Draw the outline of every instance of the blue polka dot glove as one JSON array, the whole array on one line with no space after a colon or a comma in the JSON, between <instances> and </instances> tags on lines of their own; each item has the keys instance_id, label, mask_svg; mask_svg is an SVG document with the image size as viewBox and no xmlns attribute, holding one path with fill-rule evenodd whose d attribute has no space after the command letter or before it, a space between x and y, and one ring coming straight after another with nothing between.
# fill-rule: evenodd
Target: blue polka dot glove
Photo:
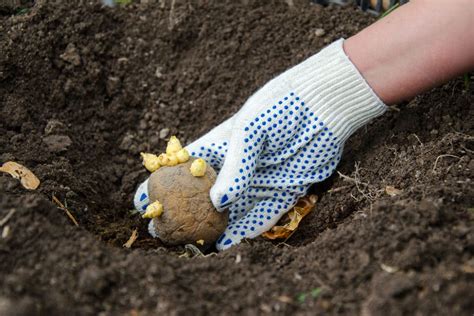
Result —
<instances>
[{"instance_id":1,"label":"blue polka dot glove","mask_svg":"<svg viewBox=\"0 0 474 316\"><path fill-rule=\"evenodd\" d=\"M340 160L344 142L357 129L385 111L386 107L375 94L343 51L343 39L335 42L318 53L272 80L253 95L235 115L187 147L192 156L204 158L220 173L210 193L212 202L218 210L229 209L229 225L215 246L221 251L239 242L244 238L254 238L273 227L283 214L293 207L299 197L305 195L310 185L323 180L330 176ZM147 203L145 186L135 196L135 204L138 209Z\"/></svg>"}]
</instances>

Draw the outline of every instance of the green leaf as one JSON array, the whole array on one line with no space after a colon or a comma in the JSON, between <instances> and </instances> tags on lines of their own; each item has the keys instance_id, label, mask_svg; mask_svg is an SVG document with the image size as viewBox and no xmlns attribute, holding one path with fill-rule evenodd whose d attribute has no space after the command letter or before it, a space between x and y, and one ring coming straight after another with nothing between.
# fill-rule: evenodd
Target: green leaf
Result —
<instances>
[{"instance_id":1,"label":"green leaf","mask_svg":"<svg viewBox=\"0 0 474 316\"><path fill-rule=\"evenodd\" d=\"M307 294L305 293L300 293L299 295L298 293L297 300L300 303L304 303L306 299Z\"/></svg>"},{"instance_id":2,"label":"green leaf","mask_svg":"<svg viewBox=\"0 0 474 316\"><path fill-rule=\"evenodd\" d=\"M389 14L400 6L400 4L398 3L396 4L391 7L385 12L381 15L379 19L381 19Z\"/></svg>"},{"instance_id":3,"label":"green leaf","mask_svg":"<svg viewBox=\"0 0 474 316\"><path fill-rule=\"evenodd\" d=\"M317 298L320 294L322 292L322 288L316 288L312 290L311 291L311 295L313 298Z\"/></svg>"},{"instance_id":4,"label":"green leaf","mask_svg":"<svg viewBox=\"0 0 474 316\"><path fill-rule=\"evenodd\" d=\"M131 4L133 0L115 0L115 4L116 3L120 5L126 5Z\"/></svg>"},{"instance_id":5,"label":"green leaf","mask_svg":"<svg viewBox=\"0 0 474 316\"><path fill-rule=\"evenodd\" d=\"M30 8L19 8L15 13L15 15L22 15L28 13L29 9Z\"/></svg>"}]
</instances>

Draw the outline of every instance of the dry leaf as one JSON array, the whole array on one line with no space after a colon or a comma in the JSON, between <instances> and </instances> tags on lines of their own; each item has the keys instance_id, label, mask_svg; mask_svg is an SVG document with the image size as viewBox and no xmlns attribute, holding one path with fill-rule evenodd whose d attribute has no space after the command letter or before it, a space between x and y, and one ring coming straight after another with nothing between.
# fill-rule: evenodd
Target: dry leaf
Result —
<instances>
[{"instance_id":1,"label":"dry leaf","mask_svg":"<svg viewBox=\"0 0 474 316\"><path fill-rule=\"evenodd\" d=\"M277 298L280 302L288 304L291 304L293 301L294 300L290 297L286 295L282 295Z\"/></svg>"},{"instance_id":2,"label":"dry leaf","mask_svg":"<svg viewBox=\"0 0 474 316\"><path fill-rule=\"evenodd\" d=\"M299 224L304 217L312 211L317 201L317 196L313 195L309 195L304 197L300 199L294 207L280 219L280 220L273 228L266 232L261 235L268 239L274 240L280 238L289 238L294 232L298 228Z\"/></svg>"},{"instance_id":3,"label":"dry leaf","mask_svg":"<svg viewBox=\"0 0 474 316\"><path fill-rule=\"evenodd\" d=\"M470 274L474 274L474 266L473 266L468 263L467 263L462 266L461 265L461 270L465 273Z\"/></svg>"},{"instance_id":4,"label":"dry leaf","mask_svg":"<svg viewBox=\"0 0 474 316\"><path fill-rule=\"evenodd\" d=\"M0 171L8 173L13 177L20 180L22 185L27 189L31 190L35 190L39 185L40 181L29 169L22 165L12 161L10 161L5 163L0 167Z\"/></svg>"},{"instance_id":5,"label":"dry leaf","mask_svg":"<svg viewBox=\"0 0 474 316\"><path fill-rule=\"evenodd\" d=\"M131 247L136 240L138 236L138 230L136 229L134 229L128 241L124 244L123 243L123 247L127 248L131 248Z\"/></svg>"},{"instance_id":6,"label":"dry leaf","mask_svg":"<svg viewBox=\"0 0 474 316\"><path fill-rule=\"evenodd\" d=\"M404 192L400 190L395 188L396 187L390 186L386 186L385 189L386 194L387 194L393 197L394 196L395 196L399 195L403 193Z\"/></svg>"}]
</instances>

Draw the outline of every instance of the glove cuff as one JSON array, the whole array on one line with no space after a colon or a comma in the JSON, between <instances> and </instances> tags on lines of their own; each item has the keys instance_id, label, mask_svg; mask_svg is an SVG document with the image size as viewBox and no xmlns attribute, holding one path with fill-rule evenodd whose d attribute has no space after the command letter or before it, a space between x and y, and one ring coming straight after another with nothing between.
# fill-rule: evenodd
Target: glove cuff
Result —
<instances>
[{"instance_id":1,"label":"glove cuff","mask_svg":"<svg viewBox=\"0 0 474 316\"><path fill-rule=\"evenodd\" d=\"M374 92L343 50L343 38L325 48L299 65L290 70L287 79L294 88L296 94L300 96L303 101L309 105L318 117L340 140L344 141L359 128L367 123L372 119L384 113L387 107Z\"/></svg>"}]
</instances>

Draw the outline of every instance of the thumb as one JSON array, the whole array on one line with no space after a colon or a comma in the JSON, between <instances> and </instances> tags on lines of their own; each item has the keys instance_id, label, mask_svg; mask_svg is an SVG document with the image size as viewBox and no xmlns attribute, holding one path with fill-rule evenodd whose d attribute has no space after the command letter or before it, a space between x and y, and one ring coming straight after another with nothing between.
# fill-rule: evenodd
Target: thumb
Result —
<instances>
[{"instance_id":1,"label":"thumb","mask_svg":"<svg viewBox=\"0 0 474 316\"><path fill-rule=\"evenodd\" d=\"M211 199L217 210L223 210L238 199L249 186L254 175L257 164L257 160L262 151L263 144L265 140L265 136L259 123L260 119L258 117L251 121L242 122L241 124L234 124L225 161L213 187L210 192Z\"/></svg>"}]
</instances>

